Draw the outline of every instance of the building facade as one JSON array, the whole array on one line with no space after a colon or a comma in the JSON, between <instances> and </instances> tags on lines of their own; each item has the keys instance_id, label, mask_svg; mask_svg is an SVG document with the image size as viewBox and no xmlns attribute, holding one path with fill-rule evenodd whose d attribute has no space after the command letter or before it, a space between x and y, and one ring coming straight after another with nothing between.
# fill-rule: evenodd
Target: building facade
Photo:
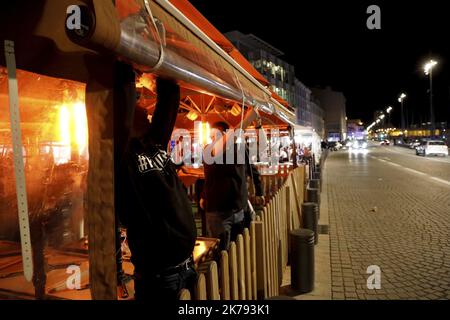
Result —
<instances>
[{"instance_id":1,"label":"building facade","mask_svg":"<svg viewBox=\"0 0 450 320\"><path fill-rule=\"evenodd\" d=\"M313 95L320 101L320 104L324 111L325 137L328 141L334 141L345 140L347 137L346 98L342 92L333 91L330 86L325 88L313 88L312 91Z\"/></svg>"},{"instance_id":2,"label":"building facade","mask_svg":"<svg viewBox=\"0 0 450 320\"><path fill-rule=\"evenodd\" d=\"M311 127L323 138L324 126L323 111L318 100L313 97L311 90L295 77L295 68L280 58L284 53L261 39L252 34L244 34L238 31L232 31L224 34L233 44L263 76L267 79L270 84L270 89L290 104L296 111L297 124L306 127Z\"/></svg>"},{"instance_id":3,"label":"building facade","mask_svg":"<svg viewBox=\"0 0 450 320\"><path fill-rule=\"evenodd\" d=\"M323 108L321 106L320 102L315 96L311 94L311 98L309 102L310 103L311 117L311 125L312 127L323 140L325 136L325 122L324 118L325 116Z\"/></svg>"}]
</instances>

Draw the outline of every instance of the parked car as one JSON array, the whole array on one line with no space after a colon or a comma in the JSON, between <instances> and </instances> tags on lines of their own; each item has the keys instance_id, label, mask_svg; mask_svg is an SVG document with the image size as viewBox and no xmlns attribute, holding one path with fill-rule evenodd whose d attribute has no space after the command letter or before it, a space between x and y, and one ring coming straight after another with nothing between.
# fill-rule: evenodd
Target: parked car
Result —
<instances>
[{"instance_id":1,"label":"parked car","mask_svg":"<svg viewBox=\"0 0 450 320\"><path fill-rule=\"evenodd\" d=\"M444 141L436 140L428 140L430 141L425 141L421 143L417 148L416 146L416 154L419 155L427 156L432 155L437 155L448 156L449 153L448 148Z\"/></svg>"},{"instance_id":2,"label":"parked car","mask_svg":"<svg viewBox=\"0 0 450 320\"><path fill-rule=\"evenodd\" d=\"M417 140L414 140L409 143L409 147L412 149L414 149L421 144L420 140L416 139Z\"/></svg>"},{"instance_id":3,"label":"parked car","mask_svg":"<svg viewBox=\"0 0 450 320\"><path fill-rule=\"evenodd\" d=\"M339 142L335 141L331 141L333 142L328 142L328 149L331 151L338 151L342 146Z\"/></svg>"},{"instance_id":4,"label":"parked car","mask_svg":"<svg viewBox=\"0 0 450 320\"><path fill-rule=\"evenodd\" d=\"M383 139L380 143L380 145L384 145L389 146L390 145L390 141L386 139L384 141Z\"/></svg>"}]
</instances>

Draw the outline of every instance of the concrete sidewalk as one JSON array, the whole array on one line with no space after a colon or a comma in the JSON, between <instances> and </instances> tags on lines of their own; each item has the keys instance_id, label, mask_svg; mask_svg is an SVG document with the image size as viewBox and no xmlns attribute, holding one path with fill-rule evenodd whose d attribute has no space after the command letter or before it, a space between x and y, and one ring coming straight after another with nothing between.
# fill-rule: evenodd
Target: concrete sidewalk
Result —
<instances>
[{"instance_id":1,"label":"concrete sidewalk","mask_svg":"<svg viewBox=\"0 0 450 320\"><path fill-rule=\"evenodd\" d=\"M314 290L309 293L297 295L290 289L291 277L291 269L288 265L283 276L283 280L282 287L280 291L280 295L285 295L293 297L298 300L329 300L332 298L331 293L331 275L330 252L330 238L328 232L329 221L328 208L327 182L326 171L326 164L322 170L322 186L320 212L319 229L319 241L315 248L315 279Z\"/></svg>"}]
</instances>

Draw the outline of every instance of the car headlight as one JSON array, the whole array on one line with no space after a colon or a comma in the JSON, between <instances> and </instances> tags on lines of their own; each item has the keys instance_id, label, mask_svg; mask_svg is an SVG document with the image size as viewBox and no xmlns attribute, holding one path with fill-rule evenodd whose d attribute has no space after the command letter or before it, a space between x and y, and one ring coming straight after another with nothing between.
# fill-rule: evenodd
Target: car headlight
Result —
<instances>
[{"instance_id":1,"label":"car headlight","mask_svg":"<svg viewBox=\"0 0 450 320\"><path fill-rule=\"evenodd\" d=\"M367 143L364 142L362 145L363 148L367 148Z\"/></svg>"}]
</instances>

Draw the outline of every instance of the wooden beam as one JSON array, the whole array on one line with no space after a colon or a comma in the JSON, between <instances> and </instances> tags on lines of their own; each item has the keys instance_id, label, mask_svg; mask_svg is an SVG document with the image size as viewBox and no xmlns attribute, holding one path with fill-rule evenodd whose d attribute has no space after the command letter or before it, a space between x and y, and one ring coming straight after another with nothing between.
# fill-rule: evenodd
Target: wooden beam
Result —
<instances>
[{"instance_id":1,"label":"wooden beam","mask_svg":"<svg viewBox=\"0 0 450 320\"><path fill-rule=\"evenodd\" d=\"M114 150L113 127L113 62L100 63L97 61L90 66L90 78L86 86L86 109L88 124L89 146L89 167L87 189L87 214L89 245L89 273L92 298L102 300L117 300L117 281L116 277L115 242L114 183Z\"/></svg>"},{"instance_id":2,"label":"wooden beam","mask_svg":"<svg viewBox=\"0 0 450 320\"><path fill-rule=\"evenodd\" d=\"M212 105L216 98L217 97L213 96L208 104L208 105L205 110L205 113L208 113Z\"/></svg>"}]
</instances>

